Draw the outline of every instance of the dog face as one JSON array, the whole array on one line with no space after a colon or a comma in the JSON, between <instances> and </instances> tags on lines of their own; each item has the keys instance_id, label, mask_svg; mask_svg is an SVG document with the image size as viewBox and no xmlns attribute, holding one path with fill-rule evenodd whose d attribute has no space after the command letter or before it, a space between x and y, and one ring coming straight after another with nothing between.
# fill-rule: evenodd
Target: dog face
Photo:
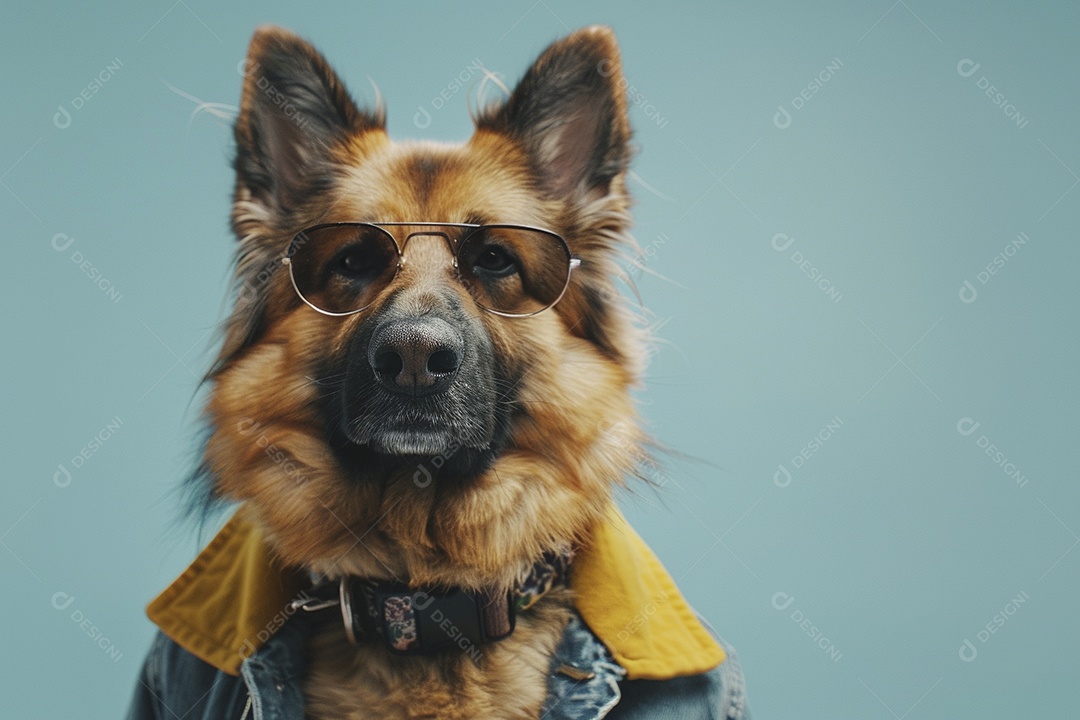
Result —
<instances>
[{"instance_id":1,"label":"dog face","mask_svg":"<svg viewBox=\"0 0 1080 720\"><path fill-rule=\"evenodd\" d=\"M617 253L629 244L626 190L629 131L617 46L610 31L599 27L582 30L548 47L505 101L478 114L474 136L461 145L391 142L382 113L358 109L326 61L308 43L277 27L257 30L248 52L241 110L235 127L237 180L232 220L239 243L236 267L237 295L218 360L208 377L214 385L206 412L210 430L203 467L216 495L246 502L285 561L332 575L345 573L479 587L511 583L520 566L579 537L607 504L612 486L639 463L641 439L628 391L640 371L641 338L614 287ZM484 226L505 224L542 229L526 232Z\"/></svg>"}]
</instances>

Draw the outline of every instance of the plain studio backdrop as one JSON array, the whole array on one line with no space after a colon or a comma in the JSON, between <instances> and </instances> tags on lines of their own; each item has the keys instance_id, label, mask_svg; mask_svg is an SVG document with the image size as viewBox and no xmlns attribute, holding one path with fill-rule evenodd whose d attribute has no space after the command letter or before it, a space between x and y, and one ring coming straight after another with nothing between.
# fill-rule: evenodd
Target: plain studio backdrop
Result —
<instances>
[{"instance_id":1,"label":"plain studio backdrop","mask_svg":"<svg viewBox=\"0 0 1080 720\"><path fill-rule=\"evenodd\" d=\"M636 236L644 252L626 261L659 339L639 402L653 433L677 452L654 484L621 495L621 505L692 602L740 652L757 718L1074 718L1080 715L1080 549L1080 496L1077 483L1080 153L1077 106L1080 6L1070 3L941 4L919 0L878 0L820 8L802 3L577 3L560 0L467 3L216 3L200 0L110 4L6 2L0 11L4 88L0 116L0 209L4 240L0 542L1 716L111 718L122 715L153 630L142 609L192 558L206 537L175 521L180 503L174 489L193 463L202 395L192 395L212 355L234 243L227 224L232 183L230 118L239 100L241 63L253 28L268 21L294 29L321 49L363 103L383 93L392 137L458 142L472 132L466 109L486 68L512 85L547 43L585 24L610 24L621 41L635 141Z\"/></svg>"}]
</instances>

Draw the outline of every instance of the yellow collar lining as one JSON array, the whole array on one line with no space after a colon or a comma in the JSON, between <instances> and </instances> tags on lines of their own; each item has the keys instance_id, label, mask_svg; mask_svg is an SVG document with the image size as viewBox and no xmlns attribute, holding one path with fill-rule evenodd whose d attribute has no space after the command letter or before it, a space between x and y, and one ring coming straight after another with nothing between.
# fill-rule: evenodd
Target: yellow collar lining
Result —
<instances>
[{"instance_id":1,"label":"yellow collar lining","mask_svg":"<svg viewBox=\"0 0 1080 720\"><path fill-rule=\"evenodd\" d=\"M612 503L604 520L595 528L589 543L576 554L570 574L575 606L584 621L610 651L630 679L665 679L702 673L724 662L725 652L698 619L658 559ZM310 583L303 572L282 566L274 557L262 534L242 509L234 515L189 566L170 586L147 606L147 615L161 630L184 649L223 672L238 676L241 662L261 647L292 614L289 605Z\"/></svg>"}]
</instances>

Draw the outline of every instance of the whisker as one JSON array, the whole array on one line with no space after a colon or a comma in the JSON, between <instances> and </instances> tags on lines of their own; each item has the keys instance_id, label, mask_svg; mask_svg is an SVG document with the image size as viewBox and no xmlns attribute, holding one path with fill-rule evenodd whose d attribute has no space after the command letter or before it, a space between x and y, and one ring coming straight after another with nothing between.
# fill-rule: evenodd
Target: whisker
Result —
<instances>
[{"instance_id":1,"label":"whisker","mask_svg":"<svg viewBox=\"0 0 1080 720\"><path fill-rule=\"evenodd\" d=\"M309 376L305 376L305 378L310 384L317 385L327 385L340 384L339 381L345 378L347 373L344 372L320 378L313 378Z\"/></svg>"}]
</instances>

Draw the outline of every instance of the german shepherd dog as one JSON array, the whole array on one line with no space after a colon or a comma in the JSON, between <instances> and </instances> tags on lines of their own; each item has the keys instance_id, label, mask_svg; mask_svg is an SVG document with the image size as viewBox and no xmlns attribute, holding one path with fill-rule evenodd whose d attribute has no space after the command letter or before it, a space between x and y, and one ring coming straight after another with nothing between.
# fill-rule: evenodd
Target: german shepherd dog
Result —
<instances>
[{"instance_id":1,"label":"german shepherd dog","mask_svg":"<svg viewBox=\"0 0 1080 720\"><path fill-rule=\"evenodd\" d=\"M649 445L630 395L643 370L645 334L617 287L620 258L633 251L626 180L631 152L625 88L614 34L601 26L578 31L548 47L504 100L476 111L474 135L462 145L390 141L382 108L359 108L325 59L309 43L282 29L264 26L254 34L246 61L242 101L235 129L237 173L231 223L238 240L235 305L226 323L220 355L209 373L208 436L202 468L215 496L244 504L282 562L323 578L351 576L423 586L507 590L540 557L574 546L601 517L622 479L640 474ZM549 661L571 614L570 590L560 587L518 618L512 635L486 646L481 664L460 653L402 657L381 644L347 642L339 622L310 638L304 700L311 718L537 718L544 700ZM252 422L299 470L297 482L283 482L280 463L252 443Z\"/></svg>"}]
</instances>

